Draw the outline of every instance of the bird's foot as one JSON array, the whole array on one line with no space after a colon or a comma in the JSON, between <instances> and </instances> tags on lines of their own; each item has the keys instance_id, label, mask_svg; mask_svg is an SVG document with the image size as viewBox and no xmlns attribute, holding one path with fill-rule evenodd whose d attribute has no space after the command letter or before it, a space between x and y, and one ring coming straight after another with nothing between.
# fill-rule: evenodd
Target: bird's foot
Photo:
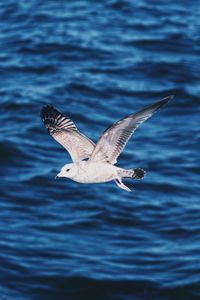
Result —
<instances>
[{"instance_id":1,"label":"bird's foot","mask_svg":"<svg viewBox=\"0 0 200 300\"><path fill-rule=\"evenodd\" d=\"M128 188L121 180L122 179L115 179L114 181L117 185L119 187L129 192L131 192L131 189Z\"/></svg>"}]
</instances>

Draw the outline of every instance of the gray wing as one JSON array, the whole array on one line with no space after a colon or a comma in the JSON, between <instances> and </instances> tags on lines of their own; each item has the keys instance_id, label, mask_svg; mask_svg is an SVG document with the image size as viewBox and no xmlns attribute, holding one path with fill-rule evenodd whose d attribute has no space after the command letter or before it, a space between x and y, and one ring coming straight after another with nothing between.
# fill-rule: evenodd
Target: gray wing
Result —
<instances>
[{"instance_id":1,"label":"gray wing","mask_svg":"<svg viewBox=\"0 0 200 300\"><path fill-rule=\"evenodd\" d=\"M43 107L41 111L41 117L43 121L45 126L52 137L66 149L69 153L73 161L77 161L85 159L90 157L94 149L95 145L92 141L85 136L79 132L77 128L73 122L62 114L51 105L46 105L48 106Z\"/></svg>"},{"instance_id":2,"label":"gray wing","mask_svg":"<svg viewBox=\"0 0 200 300\"><path fill-rule=\"evenodd\" d=\"M154 104L149 106L138 112L130 115L122 119L109 128L103 133L95 147L94 151L91 156L90 160L103 162L107 162L114 165L117 161L117 159L120 154L131 136L140 124L142 123L150 117L160 108L170 100L174 96L169 96Z\"/></svg>"}]
</instances>

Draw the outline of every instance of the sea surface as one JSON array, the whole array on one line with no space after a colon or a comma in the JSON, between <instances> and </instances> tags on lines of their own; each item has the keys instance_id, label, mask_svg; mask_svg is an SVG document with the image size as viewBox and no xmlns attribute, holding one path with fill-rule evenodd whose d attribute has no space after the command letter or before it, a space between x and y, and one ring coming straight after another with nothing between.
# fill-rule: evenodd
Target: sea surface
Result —
<instances>
[{"instance_id":1,"label":"sea surface","mask_svg":"<svg viewBox=\"0 0 200 300\"><path fill-rule=\"evenodd\" d=\"M8 0L0 2L0 172L1 176L0 201L0 300L189 300L200 299L200 227L199 152L200 134L199 130L200 62L200 9L196 1L117 0L25 1ZM71 161L67 152L49 136L40 118L40 109L47 104L52 104L74 121L79 129L96 142L103 131L117 120L169 95L175 95L174 99L141 126L130 140L118 161L118 165L125 168L142 168L146 170L146 176L142 181L124 180L132 190L132 194L120 189L113 182L102 184L79 184L67 179L55 180L56 175L64 164Z\"/></svg>"}]
</instances>

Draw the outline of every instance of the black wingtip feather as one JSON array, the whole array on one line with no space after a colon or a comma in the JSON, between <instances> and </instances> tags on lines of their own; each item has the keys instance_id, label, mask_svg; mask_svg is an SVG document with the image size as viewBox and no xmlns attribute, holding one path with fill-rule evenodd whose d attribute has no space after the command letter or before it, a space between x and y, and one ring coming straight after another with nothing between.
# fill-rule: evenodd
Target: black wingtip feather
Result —
<instances>
[{"instance_id":1,"label":"black wingtip feather","mask_svg":"<svg viewBox=\"0 0 200 300\"><path fill-rule=\"evenodd\" d=\"M160 101L161 106L164 105L174 98L174 95L169 95L171 96L168 96L164 98Z\"/></svg>"},{"instance_id":2,"label":"black wingtip feather","mask_svg":"<svg viewBox=\"0 0 200 300\"><path fill-rule=\"evenodd\" d=\"M41 114L40 112L41 118L45 126L52 135L55 131L66 130L76 130L76 127L74 123L68 118L63 114L56 109L55 109L53 105L45 105L41 110Z\"/></svg>"},{"instance_id":3,"label":"black wingtip feather","mask_svg":"<svg viewBox=\"0 0 200 300\"><path fill-rule=\"evenodd\" d=\"M140 115L146 111L147 113L149 109L149 111L151 115L151 116L156 112L162 107L166 104L171 100L173 99L174 95L169 95L171 96L166 97L159 101L155 103L145 107L141 110L135 114L132 115Z\"/></svg>"},{"instance_id":4,"label":"black wingtip feather","mask_svg":"<svg viewBox=\"0 0 200 300\"><path fill-rule=\"evenodd\" d=\"M175 95L171 95L169 96L168 96L164 98L158 102L152 105L152 107L150 104L149 108L153 107L152 108L152 109L155 108L155 111L159 110L160 108L166 104L175 97L173 96Z\"/></svg>"},{"instance_id":5,"label":"black wingtip feather","mask_svg":"<svg viewBox=\"0 0 200 300\"><path fill-rule=\"evenodd\" d=\"M51 105L48 104L48 105L42 107L40 114L41 117L43 121L44 121L44 120L48 115L53 113L55 110L55 108Z\"/></svg>"}]
</instances>

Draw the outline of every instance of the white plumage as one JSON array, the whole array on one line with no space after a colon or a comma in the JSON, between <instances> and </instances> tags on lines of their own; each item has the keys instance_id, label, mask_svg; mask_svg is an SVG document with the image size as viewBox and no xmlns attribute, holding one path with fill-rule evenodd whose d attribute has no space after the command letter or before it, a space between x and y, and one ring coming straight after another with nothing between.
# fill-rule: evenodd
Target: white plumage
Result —
<instances>
[{"instance_id":1,"label":"white plumage","mask_svg":"<svg viewBox=\"0 0 200 300\"><path fill-rule=\"evenodd\" d=\"M145 172L141 169L135 169L125 170L114 165L117 161L118 157L124 148L129 139L139 125L152 116L154 112L155 112L170 100L173 96L169 96L154 104L147 107L136 113L130 115L117 122L106 130L99 139L96 145L89 139L79 131L73 122L62 114L52 106L50 105L45 106L41 111L41 117L50 134L58 142L68 151L74 163L64 165L57 177L63 177L70 178L75 181L83 183L95 183L106 182L114 180L119 187L129 191L131 190L122 183L122 178L132 178L139 179L143 178Z\"/></svg>"}]
</instances>

